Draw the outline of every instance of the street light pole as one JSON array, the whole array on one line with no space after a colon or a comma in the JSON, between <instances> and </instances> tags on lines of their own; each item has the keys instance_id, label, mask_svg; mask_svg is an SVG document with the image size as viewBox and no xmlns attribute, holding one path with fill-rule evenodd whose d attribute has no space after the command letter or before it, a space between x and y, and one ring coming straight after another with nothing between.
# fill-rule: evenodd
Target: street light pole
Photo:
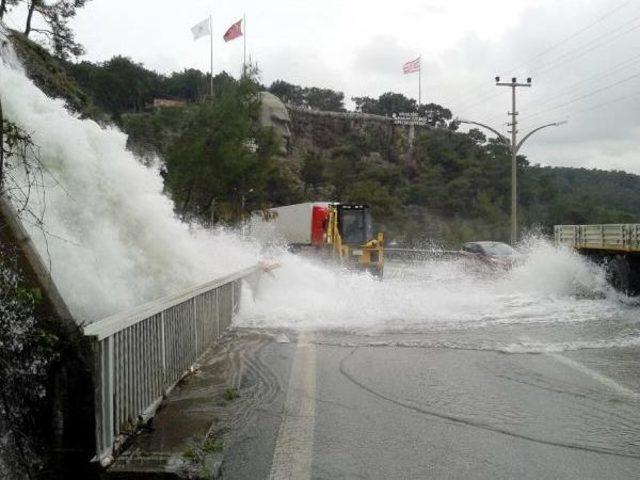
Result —
<instances>
[{"instance_id":1,"label":"street light pole","mask_svg":"<svg viewBox=\"0 0 640 480\"><path fill-rule=\"evenodd\" d=\"M516 148L517 142L517 117L518 113L516 109L516 91L517 87L531 87L531 78L527 78L527 83L518 83L516 77L512 77L511 82L500 82L500 77L496 77L496 86L506 86L512 88L512 108L510 113L512 120L510 124L511 128L511 151L512 157L511 190L511 245L517 243L517 152Z\"/></svg>"},{"instance_id":2,"label":"street light pole","mask_svg":"<svg viewBox=\"0 0 640 480\"><path fill-rule=\"evenodd\" d=\"M518 143L517 136L517 117L518 113L516 110L516 87L527 87L531 86L531 79L527 78L527 83L517 83L515 76L510 83L500 83L500 77L496 77L496 85L501 86L508 86L512 88L512 111L508 113L512 116L511 129L511 139L490 126L478 122L467 120L458 120L460 123L476 125L489 130L495 134L504 143L508 146L511 154L511 162L512 166L511 179L511 245L516 244L518 233L517 210L517 155L526 140L538 131L544 128L552 126L559 126L566 123L566 121L550 123L538 127L528 132Z\"/></svg>"}]
</instances>

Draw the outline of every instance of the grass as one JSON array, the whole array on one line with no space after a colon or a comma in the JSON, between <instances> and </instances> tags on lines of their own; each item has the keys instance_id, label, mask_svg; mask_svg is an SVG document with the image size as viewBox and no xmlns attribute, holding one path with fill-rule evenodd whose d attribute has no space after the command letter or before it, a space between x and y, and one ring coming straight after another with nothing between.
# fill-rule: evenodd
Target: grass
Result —
<instances>
[{"instance_id":1,"label":"grass","mask_svg":"<svg viewBox=\"0 0 640 480\"><path fill-rule=\"evenodd\" d=\"M237 389L235 388L227 388L224 393L224 399L229 402L234 400L240 397L240 395Z\"/></svg>"},{"instance_id":2,"label":"grass","mask_svg":"<svg viewBox=\"0 0 640 480\"><path fill-rule=\"evenodd\" d=\"M185 459L192 461L197 462L200 460L200 455L199 457L198 453L194 447L188 446L190 447L187 447L183 450L182 455Z\"/></svg>"},{"instance_id":3,"label":"grass","mask_svg":"<svg viewBox=\"0 0 640 480\"><path fill-rule=\"evenodd\" d=\"M210 453L221 452L224 447L224 442L220 439L212 438L208 438L203 444L202 448L205 453Z\"/></svg>"}]
</instances>

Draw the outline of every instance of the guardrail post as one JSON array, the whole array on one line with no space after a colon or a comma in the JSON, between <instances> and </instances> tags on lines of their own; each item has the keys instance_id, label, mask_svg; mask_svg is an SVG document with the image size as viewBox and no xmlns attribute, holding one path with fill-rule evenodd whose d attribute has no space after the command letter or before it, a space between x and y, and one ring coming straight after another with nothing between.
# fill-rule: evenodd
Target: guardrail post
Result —
<instances>
[{"instance_id":1,"label":"guardrail post","mask_svg":"<svg viewBox=\"0 0 640 480\"><path fill-rule=\"evenodd\" d=\"M107 337L107 343L108 347L107 352L107 363L108 367L107 384L107 395L106 399L107 407L107 414L106 418L109 438L112 439L114 434L114 380L114 346L113 337Z\"/></svg>"},{"instance_id":2,"label":"guardrail post","mask_svg":"<svg viewBox=\"0 0 640 480\"><path fill-rule=\"evenodd\" d=\"M220 292L221 288L217 288L215 291L216 303L216 339L220 337Z\"/></svg>"},{"instance_id":3,"label":"guardrail post","mask_svg":"<svg viewBox=\"0 0 640 480\"><path fill-rule=\"evenodd\" d=\"M232 294L232 299L231 306L232 304L231 312L231 316L230 323L236 311L236 296L237 298L236 289L236 282L232 282L231 286Z\"/></svg>"},{"instance_id":4,"label":"guardrail post","mask_svg":"<svg viewBox=\"0 0 640 480\"><path fill-rule=\"evenodd\" d=\"M197 358L199 352L198 347L198 330L197 309L196 298L195 296L192 300L193 319L194 337L194 341L195 357Z\"/></svg>"},{"instance_id":5,"label":"guardrail post","mask_svg":"<svg viewBox=\"0 0 640 480\"><path fill-rule=\"evenodd\" d=\"M165 330L165 315L164 311L160 313L161 325L161 346L162 368L162 389L164 390L166 379L166 353Z\"/></svg>"},{"instance_id":6,"label":"guardrail post","mask_svg":"<svg viewBox=\"0 0 640 480\"><path fill-rule=\"evenodd\" d=\"M99 456L106 455L113 443L114 437L114 364L113 337L107 337L101 341L97 340L95 344L96 359L98 370L96 373L96 394L95 403L96 435L97 451Z\"/></svg>"}]
</instances>

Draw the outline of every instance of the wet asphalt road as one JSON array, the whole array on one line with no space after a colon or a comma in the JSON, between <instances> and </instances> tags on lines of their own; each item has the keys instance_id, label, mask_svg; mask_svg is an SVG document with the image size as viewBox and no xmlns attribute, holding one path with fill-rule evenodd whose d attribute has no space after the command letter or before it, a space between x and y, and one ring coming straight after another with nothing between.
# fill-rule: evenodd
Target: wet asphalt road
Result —
<instances>
[{"instance_id":1,"label":"wet asphalt road","mask_svg":"<svg viewBox=\"0 0 640 480\"><path fill-rule=\"evenodd\" d=\"M302 334L269 332L270 339L242 366L241 395L253 397L226 442L223 476L228 479L422 479L426 478L617 479L640 478L640 350L636 347L583 350L555 353L502 353L498 351L446 347L430 341L414 343L416 347L392 345L344 335ZM241 329L233 342L244 342Z\"/></svg>"}]
</instances>

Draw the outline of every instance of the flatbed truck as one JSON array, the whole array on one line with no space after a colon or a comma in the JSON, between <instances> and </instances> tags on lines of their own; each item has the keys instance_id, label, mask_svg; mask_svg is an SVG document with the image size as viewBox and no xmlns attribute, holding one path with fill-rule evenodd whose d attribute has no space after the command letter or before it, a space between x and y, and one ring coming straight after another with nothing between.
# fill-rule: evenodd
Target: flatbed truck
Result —
<instances>
[{"instance_id":1,"label":"flatbed truck","mask_svg":"<svg viewBox=\"0 0 640 480\"><path fill-rule=\"evenodd\" d=\"M608 281L617 289L629 295L640 295L640 224L606 224L602 225L558 225L554 227L555 244L567 246L605 266Z\"/></svg>"}]
</instances>

